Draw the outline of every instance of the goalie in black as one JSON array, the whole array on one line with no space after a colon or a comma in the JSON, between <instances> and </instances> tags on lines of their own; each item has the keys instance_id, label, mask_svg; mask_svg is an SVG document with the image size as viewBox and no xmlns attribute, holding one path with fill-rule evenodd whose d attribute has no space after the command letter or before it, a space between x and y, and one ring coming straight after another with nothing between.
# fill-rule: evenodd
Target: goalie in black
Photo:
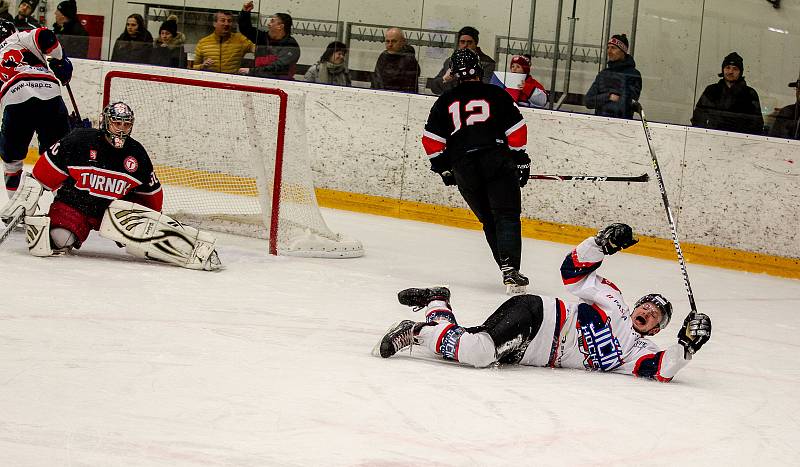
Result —
<instances>
[{"instance_id":1,"label":"goalie in black","mask_svg":"<svg viewBox=\"0 0 800 467\"><path fill-rule=\"evenodd\" d=\"M520 273L521 251L521 187L527 183L530 171L530 160L525 151L527 139L527 126L518 108L508 93L496 86L481 82L482 70L479 58L471 49L458 49L451 58L452 73L458 78L459 84L439 97L431 109L423 134L422 143L430 159L431 169L440 175L445 185L457 185L462 196L483 226L484 233L495 260L502 272L504 284L508 286L509 293L521 293L529 282L527 277Z\"/></svg>"},{"instance_id":2,"label":"goalie in black","mask_svg":"<svg viewBox=\"0 0 800 467\"><path fill-rule=\"evenodd\" d=\"M221 267L215 248L215 238L209 234L182 224L161 213L163 198L162 186L155 174L152 162L143 146L131 137L134 123L134 111L124 102L114 102L105 107L101 115L101 129L76 129L44 152L35 165L31 176L25 176L21 188L0 213L5 219L25 208L26 239L32 255L44 256L79 248L92 230L98 230L100 235L126 247L127 252L138 257L155 259L192 269L215 270ZM48 215L33 215L43 187L56 193Z\"/></svg>"}]
</instances>

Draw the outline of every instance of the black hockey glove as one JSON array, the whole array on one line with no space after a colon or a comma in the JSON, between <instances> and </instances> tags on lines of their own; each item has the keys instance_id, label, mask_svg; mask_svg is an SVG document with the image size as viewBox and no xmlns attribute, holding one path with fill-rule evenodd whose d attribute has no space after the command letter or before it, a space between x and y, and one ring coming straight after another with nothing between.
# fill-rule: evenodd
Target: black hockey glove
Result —
<instances>
[{"instance_id":1,"label":"black hockey glove","mask_svg":"<svg viewBox=\"0 0 800 467\"><path fill-rule=\"evenodd\" d=\"M513 160L516 165L518 172L519 187L524 187L527 183L530 177L530 164L531 160L525 151L512 151L512 156Z\"/></svg>"},{"instance_id":2,"label":"black hockey glove","mask_svg":"<svg viewBox=\"0 0 800 467\"><path fill-rule=\"evenodd\" d=\"M63 86L69 83L71 79L73 71L73 67L70 60L66 57L60 60L51 58L49 61L50 69L54 74L56 78L60 81Z\"/></svg>"},{"instance_id":3,"label":"black hockey glove","mask_svg":"<svg viewBox=\"0 0 800 467\"><path fill-rule=\"evenodd\" d=\"M457 185L457 183L455 177L450 170L446 170L438 174L441 176L443 182L446 186L450 186Z\"/></svg>"},{"instance_id":4,"label":"black hockey glove","mask_svg":"<svg viewBox=\"0 0 800 467\"><path fill-rule=\"evenodd\" d=\"M631 110L635 113L641 113L642 109L642 108L641 104L637 101L632 101L631 104Z\"/></svg>"},{"instance_id":5,"label":"black hockey glove","mask_svg":"<svg viewBox=\"0 0 800 467\"><path fill-rule=\"evenodd\" d=\"M635 245L639 240L635 238L631 227L622 223L614 223L600 230L595 237L595 242L601 249L605 255L612 255L622 249Z\"/></svg>"},{"instance_id":6,"label":"black hockey glove","mask_svg":"<svg viewBox=\"0 0 800 467\"><path fill-rule=\"evenodd\" d=\"M678 334L678 341L684 348L687 353L694 354L710 339L712 326L710 318L706 315L702 313L698 313L694 314L690 313L684 321L683 325Z\"/></svg>"}]
</instances>

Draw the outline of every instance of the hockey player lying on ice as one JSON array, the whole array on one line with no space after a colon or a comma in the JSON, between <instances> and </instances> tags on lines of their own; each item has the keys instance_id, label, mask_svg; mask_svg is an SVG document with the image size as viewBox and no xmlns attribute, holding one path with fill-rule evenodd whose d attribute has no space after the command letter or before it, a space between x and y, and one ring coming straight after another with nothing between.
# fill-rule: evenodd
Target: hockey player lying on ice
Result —
<instances>
[{"instance_id":1,"label":"hockey player lying on ice","mask_svg":"<svg viewBox=\"0 0 800 467\"><path fill-rule=\"evenodd\" d=\"M466 328L458 325L449 303L450 291L443 287L403 290L397 295L401 304L425 310L426 322L402 321L393 326L376 346L375 352L386 359L402 349L416 345L424 346L446 360L453 360L477 367L486 367L496 362L536 366L575 368L628 374L668 382L711 337L711 323L709 317L701 313L688 315L678 334L678 342L662 350L646 337L656 334L667 326L673 313L670 302L658 293L648 294L638 300L632 311L626 304L619 289L611 282L597 274L605 255L611 255L638 242L629 226L622 224L612 224L581 243L566 256L561 268L562 279L568 290L580 300L576 303L568 303L556 298L532 295L518 295L507 300L480 326Z\"/></svg>"},{"instance_id":2,"label":"hockey player lying on ice","mask_svg":"<svg viewBox=\"0 0 800 467\"><path fill-rule=\"evenodd\" d=\"M163 195L161 185L155 174L151 160L142 145L131 137L134 123L134 111L122 101L107 105L101 115L101 129L75 129L43 153L33 168L33 176L25 176L19 188L0 214L3 221L10 223L13 218L23 215L27 227L26 238L30 252L36 256L46 256L79 248L92 230L98 230L101 236L115 241L134 256L159 260L192 269L215 270L221 267L215 248L215 238L209 234L182 224L161 213ZM48 215L34 215L43 187L56 193Z\"/></svg>"}]
</instances>

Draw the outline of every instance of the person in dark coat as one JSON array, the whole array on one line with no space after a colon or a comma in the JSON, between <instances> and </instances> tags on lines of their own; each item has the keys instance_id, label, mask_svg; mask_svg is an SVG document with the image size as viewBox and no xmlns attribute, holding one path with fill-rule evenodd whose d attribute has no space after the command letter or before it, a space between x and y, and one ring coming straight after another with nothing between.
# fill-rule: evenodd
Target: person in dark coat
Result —
<instances>
[{"instance_id":1,"label":"person in dark coat","mask_svg":"<svg viewBox=\"0 0 800 467\"><path fill-rule=\"evenodd\" d=\"M480 63L483 70L483 76L482 81L489 84L496 68L496 62L490 57L484 53L478 45L479 41L479 31L475 28L471 26L464 26L457 32L457 50L467 48L474 51L479 57ZM451 71L451 57L448 57L443 63L442 68L431 81L430 88L435 95L440 95L446 91L454 88L459 83Z\"/></svg>"},{"instance_id":2,"label":"person in dark coat","mask_svg":"<svg viewBox=\"0 0 800 467\"><path fill-rule=\"evenodd\" d=\"M88 58L89 42L89 34L77 18L77 5L75 0L68 0L58 4L55 14L55 22L53 25L53 30L58 38L64 51L68 57L75 58Z\"/></svg>"},{"instance_id":3,"label":"person in dark coat","mask_svg":"<svg viewBox=\"0 0 800 467\"><path fill-rule=\"evenodd\" d=\"M788 84L789 87L794 87L796 95L796 102L780 109L770 130L769 136L776 137L794 139L800 139L800 78L797 80Z\"/></svg>"},{"instance_id":4,"label":"person in dark coat","mask_svg":"<svg viewBox=\"0 0 800 467\"><path fill-rule=\"evenodd\" d=\"M606 68L600 71L585 96L584 103L587 108L594 109L594 115L610 117L632 119L634 112L632 106L634 100L638 101L642 88L642 80L640 72L636 68L636 64L632 56L628 54L629 43L625 34L612 36L607 45L608 62Z\"/></svg>"},{"instance_id":5,"label":"person in dark coat","mask_svg":"<svg viewBox=\"0 0 800 467\"><path fill-rule=\"evenodd\" d=\"M18 5L18 14L12 19L18 31L28 31L41 27L40 23L34 18L34 13L39 2L39 0L21 0Z\"/></svg>"},{"instance_id":6,"label":"person in dark coat","mask_svg":"<svg viewBox=\"0 0 800 467\"><path fill-rule=\"evenodd\" d=\"M114 45L111 61L132 63L149 64L154 41L152 36L145 26L144 19L140 14L132 14L127 18L125 31L118 37Z\"/></svg>"},{"instance_id":7,"label":"person in dark coat","mask_svg":"<svg viewBox=\"0 0 800 467\"><path fill-rule=\"evenodd\" d=\"M151 64L161 66L182 68L186 68L186 54L183 47L185 43L185 35L177 30L177 15L170 15L167 20L162 23L159 30L159 37L155 40L154 47L151 54Z\"/></svg>"},{"instance_id":8,"label":"person in dark coat","mask_svg":"<svg viewBox=\"0 0 800 467\"><path fill-rule=\"evenodd\" d=\"M253 68L240 68L239 73L257 77L293 80L296 72L296 65L299 59L301 52L299 45L292 35L293 18L287 13L276 13L272 15L267 25L267 30L260 30L252 25L251 14L254 7L254 1L247 1L243 6L238 18L239 31L256 45L255 59Z\"/></svg>"},{"instance_id":9,"label":"person in dark coat","mask_svg":"<svg viewBox=\"0 0 800 467\"><path fill-rule=\"evenodd\" d=\"M725 57L721 65L722 71L719 75L722 79L717 82L706 87L695 107L691 120L692 126L719 130L752 134L763 134L763 117L759 97L756 91L746 84L743 74L744 68L743 59L737 52L732 52Z\"/></svg>"},{"instance_id":10,"label":"person in dark coat","mask_svg":"<svg viewBox=\"0 0 800 467\"><path fill-rule=\"evenodd\" d=\"M378 56L371 81L371 88L416 93L418 89L418 78L420 74L420 68L416 58L414 48L406 43L405 37L401 29L393 27L388 29L385 33L385 50Z\"/></svg>"}]
</instances>

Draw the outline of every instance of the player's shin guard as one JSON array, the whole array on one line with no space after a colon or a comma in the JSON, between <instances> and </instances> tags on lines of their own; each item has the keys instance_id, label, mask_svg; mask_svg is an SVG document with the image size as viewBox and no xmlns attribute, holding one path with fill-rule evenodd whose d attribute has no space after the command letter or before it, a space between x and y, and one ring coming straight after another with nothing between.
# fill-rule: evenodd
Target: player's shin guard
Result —
<instances>
[{"instance_id":1,"label":"player's shin guard","mask_svg":"<svg viewBox=\"0 0 800 467\"><path fill-rule=\"evenodd\" d=\"M25 218L26 230L26 243L29 249L30 254L34 256L44 257L51 256L53 253L50 236L50 218L47 216L28 216Z\"/></svg>"},{"instance_id":2,"label":"player's shin guard","mask_svg":"<svg viewBox=\"0 0 800 467\"><path fill-rule=\"evenodd\" d=\"M159 260L191 269L212 271L222 267L215 249L216 238L208 233L182 224L168 216L132 202L118 200L112 202L104 215L99 231L100 235L125 245L128 253L138 257Z\"/></svg>"},{"instance_id":3,"label":"player's shin guard","mask_svg":"<svg viewBox=\"0 0 800 467\"><path fill-rule=\"evenodd\" d=\"M420 329L416 341L417 345L422 345L434 352L441 355L445 360L455 360L461 363L478 367L486 367L495 362L496 358L494 342L487 332L470 333L465 328L446 322L441 322L433 326L427 326Z\"/></svg>"}]
</instances>

